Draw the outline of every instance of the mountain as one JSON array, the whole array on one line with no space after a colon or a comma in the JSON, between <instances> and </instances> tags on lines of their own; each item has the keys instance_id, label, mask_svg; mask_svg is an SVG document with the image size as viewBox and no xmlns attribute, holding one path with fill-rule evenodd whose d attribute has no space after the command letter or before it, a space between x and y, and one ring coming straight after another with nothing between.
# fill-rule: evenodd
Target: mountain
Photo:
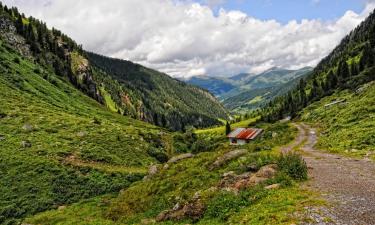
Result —
<instances>
[{"instance_id":1,"label":"mountain","mask_svg":"<svg viewBox=\"0 0 375 225\"><path fill-rule=\"evenodd\" d=\"M112 111L173 130L182 130L188 126L202 127L219 124L218 118L226 119L226 109L208 92L195 86L189 85L172 78L167 75L128 61L109 58L85 51L71 39L56 29L49 30L44 23L31 17L27 19L15 9L3 8L1 16L1 22L2 38L8 42L22 53L23 57L33 58L44 68L52 71L87 95L106 106ZM25 39L25 43L19 43L13 38L15 34Z\"/></svg>"},{"instance_id":2,"label":"mountain","mask_svg":"<svg viewBox=\"0 0 375 225\"><path fill-rule=\"evenodd\" d=\"M267 121L274 121L288 115L296 117L303 108L312 103L332 94L338 90L348 89L354 91L361 85L375 79L375 16L374 11L370 16L344 38L338 46L325 58L319 63L312 73L308 76L306 80L301 80L299 84L285 95L275 99L262 111L263 119Z\"/></svg>"},{"instance_id":3,"label":"mountain","mask_svg":"<svg viewBox=\"0 0 375 225\"><path fill-rule=\"evenodd\" d=\"M162 73L125 60L116 59L103 56L94 53L86 52L86 57L93 67L95 72L102 77L110 77L110 83L105 79L98 78L98 81L102 83L101 87L106 89L106 91L114 101L115 108L122 112L132 113L127 111L129 108L133 110L133 113L137 113L139 118L145 121L174 130L182 130L186 126L193 126L197 127L208 126L218 124L217 118L226 119L226 109L208 92L195 86L187 84Z\"/></svg>"},{"instance_id":4,"label":"mountain","mask_svg":"<svg viewBox=\"0 0 375 225\"><path fill-rule=\"evenodd\" d=\"M265 87L259 88L251 88L248 90L239 91L238 93L228 93L226 98L223 101L224 106L233 111L237 112L242 113L259 108L263 107L267 103L276 97L282 95L286 93L298 84L299 80L305 78L311 72L311 68L305 68L297 71L293 71L290 73L286 73L286 75L294 74L295 76L294 78L290 78L291 80L285 83L280 81L276 84L272 84L277 78L265 85Z\"/></svg>"},{"instance_id":5,"label":"mountain","mask_svg":"<svg viewBox=\"0 0 375 225\"><path fill-rule=\"evenodd\" d=\"M237 84L228 79L222 78L218 78L206 76L195 76L186 80L187 83L203 88L207 90L211 93L215 95L216 97L220 97L221 95L226 93L236 88Z\"/></svg>"}]
</instances>

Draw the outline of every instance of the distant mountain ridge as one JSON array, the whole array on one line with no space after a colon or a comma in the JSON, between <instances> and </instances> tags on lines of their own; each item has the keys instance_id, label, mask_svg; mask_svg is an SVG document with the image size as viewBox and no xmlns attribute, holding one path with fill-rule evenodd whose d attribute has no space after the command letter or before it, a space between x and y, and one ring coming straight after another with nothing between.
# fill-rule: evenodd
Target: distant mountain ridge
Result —
<instances>
[{"instance_id":1,"label":"distant mountain ridge","mask_svg":"<svg viewBox=\"0 0 375 225\"><path fill-rule=\"evenodd\" d=\"M299 78L304 77L314 69L310 67L306 67L296 70L291 70L274 67L259 74L243 73L227 78L220 77L198 76L187 79L188 83L201 87L208 90L216 96L223 102L224 106L231 110L240 112L258 108L274 98L290 90Z\"/></svg>"}]
</instances>

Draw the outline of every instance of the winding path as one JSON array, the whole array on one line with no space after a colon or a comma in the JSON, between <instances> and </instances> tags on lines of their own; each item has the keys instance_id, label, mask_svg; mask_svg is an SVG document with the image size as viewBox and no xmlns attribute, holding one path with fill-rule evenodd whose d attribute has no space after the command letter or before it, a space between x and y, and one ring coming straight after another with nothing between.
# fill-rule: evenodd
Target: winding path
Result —
<instances>
[{"instance_id":1,"label":"winding path","mask_svg":"<svg viewBox=\"0 0 375 225\"><path fill-rule=\"evenodd\" d=\"M303 152L304 158L309 168L309 177L311 178L306 185L313 190L322 193L322 196L333 206L330 208L321 209L319 213L315 212L308 216L315 222L309 224L323 224L356 225L375 225L375 163L369 160L364 160L354 159L326 153L315 149L314 146L317 141L316 131L312 128L302 123L294 125L298 128L299 132L295 142L290 146L282 149L283 152L291 151L294 148L304 143L301 148ZM332 219L327 221L324 217Z\"/></svg>"}]
</instances>

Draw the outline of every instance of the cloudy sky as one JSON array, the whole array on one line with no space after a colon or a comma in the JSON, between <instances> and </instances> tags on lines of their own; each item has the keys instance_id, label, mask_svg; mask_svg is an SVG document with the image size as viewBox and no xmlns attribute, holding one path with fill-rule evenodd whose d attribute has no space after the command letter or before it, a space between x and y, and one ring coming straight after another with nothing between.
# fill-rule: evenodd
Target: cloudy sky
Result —
<instances>
[{"instance_id":1,"label":"cloudy sky","mask_svg":"<svg viewBox=\"0 0 375 225\"><path fill-rule=\"evenodd\" d=\"M2 0L9 6L16 6L24 13L46 21L48 26L58 28L84 46L85 49L109 56L130 60L167 73L175 77L187 77L197 75L226 76L244 72L258 73L274 66L293 69L308 66L314 66L335 47L345 35L367 17L375 7L375 0L104 0Z\"/></svg>"}]
</instances>

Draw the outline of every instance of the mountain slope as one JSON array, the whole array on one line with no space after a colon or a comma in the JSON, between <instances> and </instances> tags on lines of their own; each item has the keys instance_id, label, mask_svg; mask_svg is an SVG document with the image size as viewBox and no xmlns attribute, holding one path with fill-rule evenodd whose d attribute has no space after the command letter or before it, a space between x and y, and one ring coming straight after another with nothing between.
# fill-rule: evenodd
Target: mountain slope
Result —
<instances>
[{"instance_id":1,"label":"mountain slope","mask_svg":"<svg viewBox=\"0 0 375 225\"><path fill-rule=\"evenodd\" d=\"M304 71L306 70L301 70L301 73L295 78L289 81L289 82L277 84L274 86L260 88L256 88L240 92L240 93L230 97L227 97L223 102L224 106L233 111L238 112L244 112L255 109L260 108L266 105L270 101L276 97L282 95L286 93L297 85L300 79L304 79L309 75L310 70Z\"/></svg>"},{"instance_id":2,"label":"mountain slope","mask_svg":"<svg viewBox=\"0 0 375 225\"><path fill-rule=\"evenodd\" d=\"M2 38L25 57L34 59L41 65L67 80L84 93L106 106L113 111L174 130L181 130L190 125L200 127L219 124L218 118L226 119L226 111L212 95L201 89L177 81L169 76L127 61L111 59L83 51L82 47L76 44L72 39L55 29L49 30L44 23L31 17L27 18L18 12L16 8L9 9L2 6L0 10L1 15L0 24ZM25 40L18 43L18 38L14 39L15 35L21 36Z\"/></svg>"},{"instance_id":3,"label":"mountain slope","mask_svg":"<svg viewBox=\"0 0 375 225\"><path fill-rule=\"evenodd\" d=\"M42 211L102 194L116 192L128 186L133 182L142 178L147 170L147 166L158 161L148 150L156 148L163 152L167 152L168 143L162 140L169 140L169 133L149 124L110 112L97 102L80 92L68 82L30 59L25 58L0 38L0 156L0 224L17 224L21 218Z\"/></svg>"},{"instance_id":4,"label":"mountain slope","mask_svg":"<svg viewBox=\"0 0 375 225\"><path fill-rule=\"evenodd\" d=\"M137 64L128 61L110 58L92 53L86 53L87 57L89 61L94 67L107 74L117 82L127 91L138 97L138 101L141 101L141 119L164 127L168 127L174 130L181 130L188 125L199 127L217 124L217 118L226 118L226 111L216 99L208 92L196 87L172 78L165 74L149 69ZM118 105L123 103L116 98L114 102Z\"/></svg>"}]
</instances>

